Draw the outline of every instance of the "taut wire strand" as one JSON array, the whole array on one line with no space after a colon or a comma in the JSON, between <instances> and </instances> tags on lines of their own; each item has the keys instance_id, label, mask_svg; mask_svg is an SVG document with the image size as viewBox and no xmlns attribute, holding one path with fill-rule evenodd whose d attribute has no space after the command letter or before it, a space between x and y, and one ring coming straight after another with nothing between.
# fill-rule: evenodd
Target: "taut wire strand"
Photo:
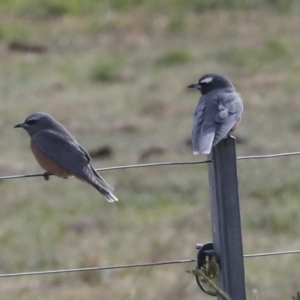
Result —
<instances>
[{"instance_id":1,"label":"taut wire strand","mask_svg":"<svg viewBox=\"0 0 300 300\"><path fill-rule=\"evenodd\" d=\"M167 162L150 163L142 164L138 164L118 166L100 168L94 169L97 171L106 171L126 169L140 168L149 167L170 166L189 165L193 165L210 163L213 161L211 160L206 160L202 161L189 161ZM300 152L290 152L288 153L283 153L264 155L243 156L237 157L237 160L247 160L264 159L273 158L286 157L291 156L300 155ZM27 178L36 177L45 177L45 173L41 173L37 174L14 175L8 176L0 176L0 180L13 179ZM50 172L49 175L53 175Z\"/></svg>"},{"instance_id":2,"label":"taut wire strand","mask_svg":"<svg viewBox=\"0 0 300 300\"><path fill-rule=\"evenodd\" d=\"M261 155L245 156L237 157L237 160L243 160L260 159L277 158L282 157L286 157L291 156L300 155L300 152L291 152L287 153L283 153L273 154L265 155Z\"/></svg>"},{"instance_id":3,"label":"taut wire strand","mask_svg":"<svg viewBox=\"0 0 300 300\"><path fill-rule=\"evenodd\" d=\"M292 250L288 251L282 251L274 252L262 253L252 254L248 254L244 255L244 259L245 258L262 257L267 256L284 255L295 254L300 254L300 250Z\"/></svg>"},{"instance_id":4,"label":"taut wire strand","mask_svg":"<svg viewBox=\"0 0 300 300\"><path fill-rule=\"evenodd\" d=\"M149 267L165 265L180 264L195 262L198 261L195 259L184 259L180 260L165 261L150 263L142 263L122 265L109 266L97 267L92 267L72 269L67 269L43 271L23 272L18 273L14 273L0 274L0 278L27 276L40 275L46 275L55 274L68 273L77 272L96 271L108 270L121 269L132 268L145 267ZM251 254L245 254L244 257L245 258L263 257L268 256L283 255L300 254L300 250L292 250L288 251L271 252Z\"/></svg>"},{"instance_id":5,"label":"taut wire strand","mask_svg":"<svg viewBox=\"0 0 300 300\"><path fill-rule=\"evenodd\" d=\"M183 165L192 165L203 164L213 162L210 160L207 160L203 161L189 161L169 162L150 163L144 164L138 164L128 165L109 167L100 168L94 169L97 171L107 171L114 170L127 169L138 168L149 167L162 166ZM44 173L40 173L38 174L34 174L18 175L4 176L0 177L0 180L11 179L29 178L34 177L45 177ZM49 173L48 175L54 175L50 173Z\"/></svg>"},{"instance_id":6,"label":"taut wire strand","mask_svg":"<svg viewBox=\"0 0 300 300\"><path fill-rule=\"evenodd\" d=\"M0 274L0 277L18 277L22 276L43 275L55 274L66 273L76 272L91 271L109 270L118 269L133 268L144 267L148 267L164 265L179 264L194 262L197 260L193 259L182 259L184 260L179 260L165 261L150 263L142 263L126 265L107 266L101 267L92 267L84 268L68 269L56 270L44 271L40 271L26 272L16 273Z\"/></svg>"}]
</instances>

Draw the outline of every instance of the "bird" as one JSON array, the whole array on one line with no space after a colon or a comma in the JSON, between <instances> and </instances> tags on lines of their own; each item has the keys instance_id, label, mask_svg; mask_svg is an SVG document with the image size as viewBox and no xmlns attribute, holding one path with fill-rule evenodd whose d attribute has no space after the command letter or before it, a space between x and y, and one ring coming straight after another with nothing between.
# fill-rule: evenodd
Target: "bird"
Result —
<instances>
[{"instance_id":1,"label":"bird","mask_svg":"<svg viewBox=\"0 0 300 300\"><path fill-rule=\"evenodd\" d=\"M91 185L95 188L110 202L118 201L118 199L112 192L112 188L96 171L91 164L91 159L87 151L78 143L70 132L60 123L49 114L41 112L30 114L25 120L25 121L14 126L14 128L22 128L26 130L30 137L30 147L37 161L46 172L44 176L47 181L51 174L65 179L71 176L74 176L80 180L85 182Z\"/></svg>"},{"instance_id":2,"label":"bird","mask_svg":"<svg viewBox=\"0 0 300 300\"><path fill-rule=\"evenodd\" d=\"M192 135L193 154L198 155L199 153L208 154L211 152L212 148L230 133L235 130L241 119L241 116L243 112L243 102L241 96L236 91L230 79L222 75L214 73L208 73L201 77L198 82L189 85L187 88L194 88L199 90L202 94L194 112Z\"/></svg>"}]
</instances>

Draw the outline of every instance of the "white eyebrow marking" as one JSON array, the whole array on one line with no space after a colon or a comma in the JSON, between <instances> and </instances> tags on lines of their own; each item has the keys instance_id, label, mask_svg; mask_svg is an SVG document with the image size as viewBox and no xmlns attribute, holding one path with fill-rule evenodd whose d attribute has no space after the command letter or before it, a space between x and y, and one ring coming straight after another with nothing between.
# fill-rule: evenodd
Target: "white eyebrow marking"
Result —
<instances>
[{"instance_id":1,"label":"white eyebrow marking","mask_svg":"<svg viewBox=\"0 0 300 300\"><path fill-rule=\"evenodd\" d=\"M213 77L208 77L200 81L200 83L210 83L213 79Z\"/></svg>"}]
</instances>

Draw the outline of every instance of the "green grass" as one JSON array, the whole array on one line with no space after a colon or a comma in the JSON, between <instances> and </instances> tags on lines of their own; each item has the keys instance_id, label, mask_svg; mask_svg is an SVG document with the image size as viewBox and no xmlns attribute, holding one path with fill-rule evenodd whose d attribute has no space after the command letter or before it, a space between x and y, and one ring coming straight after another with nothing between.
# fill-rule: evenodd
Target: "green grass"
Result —
<instances>
[{"instance_id":1,"label":"green grass","mask_svg":"<svg viewBox=\"0 0 300 300\"><path fill-rule=\"evenodd\" d=\"M207 72L219 72L229 76L244 99L245 109L242 122L236 133L244 142L237 149L239 155L299 151L299 45L299 21L296 1L267 1L263 3L248 1L174 1L58 1L15 0L0 2L0 42L1 150L0 175L42 172L29 150L29 138L25 132L12 127L34 111L48 111L69 129L88 151L108 144L115 154L106 160L93 160L94 167L101 167L139 163L143 152L151 147L164 148L163 154L150 156L144 162L206 159L204 155L195 158L185 141L190 140L193 111L200 94L185 87ZM1 181L0 238L1 246L0 271L6 273L110 265L196 257L195 244L211 241L209 192L206 165L121 170L101 173L114 188L120 203L110 204L91 187L73 178L66 180L53 178L47 183L41 178ZM244 252L251 253L299 249L299 158L295 157L238 162ZM194 264L137 269L0 279L0 290L4 299L93 299L211 299L202 295L191 276L184 271L194 268ZM245 260L248 299L252 299L252 289L257 289L259 299L270 300L289 299L299 291L299 258L291 255L283 257L254 258ZM10 52L8 44L12 41L44 45L47 53Z\"/></svg>"},{"instance_id":2,"label":"green grass","mask_svg":"<svg viewBox=\"0 0 300 300\"><path fill-rule=\"evenodd\" d=\"M220 1L214 0L191 0L183 2L178 0L168 0L164 1L154 0L109 0L100 1L92 0L88 0L83 2L79 0L60 1L58 0L45 0L41 1L37 0L29 0L25 1L19 0L3 0L0 4L0 8L5 11L13 12L22 16L39 17L60 17L66 15L79 15L99 13L103 13L109 10L123 11L133 9L137 7L146 7L152 10L175 11L189 10L201 13L207 11L219 9L254 9L259 7L272 9L276 12L286 12L299 10L299 3L295 0L269 0L262 3L260 1L229 0Z\"/></svg>"},{"instance_id":3,"label":"green grass","mask_svg":"<svg viewBox=\"0 0 300 300\"><path fill-rule=\"evenodd\" d=\"M184 50L171 50L164 53L156 59L156 64L159 66L163 66L163 67L172 65L183 64L192 60L192 56L191 55L188 51Z\"/></svg>"},{"instance_id":4,"label":"green grass","mask_svg":"<svg viewBox=\"0 0 300 300\"><path fill-rule=\"evenodd\" d=\"M118 79L120 79L118 75L118 71L120 68L121 63L122 65L121 59L115 58L111 58L107 59L100 59L95 62L91 68L90 75L91 80L97 82L111 82L118 81Z\"/></svg>"}]
</instances>

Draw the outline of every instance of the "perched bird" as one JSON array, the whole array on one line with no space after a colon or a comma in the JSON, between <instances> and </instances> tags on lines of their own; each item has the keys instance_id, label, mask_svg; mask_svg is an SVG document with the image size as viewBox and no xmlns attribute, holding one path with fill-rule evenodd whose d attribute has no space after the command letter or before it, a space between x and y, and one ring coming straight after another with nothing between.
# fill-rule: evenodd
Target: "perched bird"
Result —
<instances>
[{"instance_id":1,"label":"perched bird","mask_svg":"<svg viewBox=\"0 0 300 300\"><path fill-rule=\"evenodd\" d=\"M114 190L105 181L94 169L91 164L91 159L87 151L79 145L75 139L67 129L50 115L45 113L38 112L28 116L24 122L16 125L15 128L21 127L25 129L31 137L30 142L31 149L36 159L42 168L46 170L45 179L47 179L47 175L52 174L62 178L68 178L69 176L73 176L93 186L110 202L118 201L111 191Z\"/></svg>"},{"instance_id":2,"label":"perched bird","mask_svg":"<svg viewBox=\"0 0 300 300\"><path fill-rule=\"evenodd\" d=\"M227 136L230 132L234 130L240 121L243 110L243 105L241 97L236 91L232 83L227 77L217 74L209 73L200 78L198 82L188 86L188 88L194 88L199 89L202 95L196 108L194 114L192 136L193 154L196 155L200 153L209 154L212 148L221 140Z\"/></svg>"}]
</instances>

